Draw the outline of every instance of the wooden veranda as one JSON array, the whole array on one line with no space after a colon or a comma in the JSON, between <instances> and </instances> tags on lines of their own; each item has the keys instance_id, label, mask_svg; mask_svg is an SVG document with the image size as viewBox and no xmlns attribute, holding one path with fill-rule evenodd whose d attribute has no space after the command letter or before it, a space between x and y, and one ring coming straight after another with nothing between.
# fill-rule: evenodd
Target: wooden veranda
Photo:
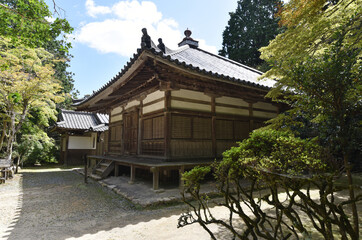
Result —
<instances>
[{"instance_id":1,"label":"wooden veranda","mask_svg":"<svg viewBox=\"0 0 362 240\"><path fill-rule=\"evenodd\" d=\"M87 157L87 161L86 163L89 167L89 161L92 159L96 160L98 163L95 167L95 169L102 166L103 161L109 162L103 165L106 166L113 166L109 169L114 169L114 176L119 177L118 166L125 166L130 167L130 179L129 183L131 184L135 182L136 172L136 168L146 169L152 172L153 178L153 189L155 190L159 189L159 176L161 171L168 170L179 170L179 184L181 188L183 186L183 182L181 178L182 174L185 170L190 169L196 166L201 166L210 165L214 160L206 159L202 160L202 159L197 160L193 159L189 159L181 161L166 162L160 159L154 158L148 158L132 156L104 156L92 155ZM107 171L107 168L104 168L104 171Z\"/></svg>"}]
</instances>

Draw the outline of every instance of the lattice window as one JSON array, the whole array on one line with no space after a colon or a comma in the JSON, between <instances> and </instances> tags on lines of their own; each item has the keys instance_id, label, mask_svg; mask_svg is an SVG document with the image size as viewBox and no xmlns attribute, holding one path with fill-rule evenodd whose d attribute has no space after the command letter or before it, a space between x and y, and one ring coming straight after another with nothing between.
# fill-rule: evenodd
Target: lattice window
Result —
<instances>
[{"instance_id":1,"label":"lattice window","mask_svg":"<svg viewBox=\"0 0 362 240\"><path fill-rule=\"evenodd\" d=\"M249 122L235 121L234 124L234 134L235 140L241 140L247 138L248 138L249 132Z\"/></svg>"},{"instance_id":2,"label":"lattice window","mask_svg":"<svg viewBox=\"0 0 362 240\"><path fill-rule=\"evenodd\" d=\"M153 125L153 135L152 133L153 139L157 139L164 138L164 120L163 116L161 116L152 119Z\"/></svg>"},{"instance_id":3,"label":"lattice window","mask_svg":"<svg viewBox=\"0 0 362 240\"><path fill-rule=\"evenodd\" d=\"M212 127L211 118L199 118L197 117L193 119L193 138L198 139L211 139L212 135Z\"/></svg>"},{"instance_id":4,"label":"lattice window","mask_svg":"<svg viewBox=\"0 0 362 240\"><path fill-rule=\"evenodd\" d=\"M115 140L118 141L122 139L122 126L120 125L115 127L114 126L115 132Z\"/></svg>"},{"instance_id":5,"label":"lattice window","mask_svg":"<svg viewBox=\"0 0 362 240\"><path fill-rule=\"evenodd\" d=\"M216 139L233 139L233 121L227 120L216 120Z\"/></svg>"},{"instance_id":6,"label":"lattice window","mask_svg":"<svg viewBox=\"0 0 362 240\"><path fill-rule=\"evenodd\" d=\"M181 116L177 116L173 115L172 118L172 138L190 138L192 137L192 133L191 130L192 126L191 125L192 121L191 117Z\"/></svg>"},{"instance_id":7,"label":"lattice window","mask_svg":"<svg viewBox=\"0 0 362 240\"><path fill-rule=\"evenodd\" d=\"M147 119L143 121L143 139L152 139L152 119Z\"/></svg>"},{"instance_id":8,"label":"lattice window","mask_svg":"<svg viewBox=\"0 0 362 240\"><path fill-rule=\"evenodd\" d=\"M115 141L116 139L116 128L114 127L110 127L111 141Z\"/></svg>"}]
</instances>

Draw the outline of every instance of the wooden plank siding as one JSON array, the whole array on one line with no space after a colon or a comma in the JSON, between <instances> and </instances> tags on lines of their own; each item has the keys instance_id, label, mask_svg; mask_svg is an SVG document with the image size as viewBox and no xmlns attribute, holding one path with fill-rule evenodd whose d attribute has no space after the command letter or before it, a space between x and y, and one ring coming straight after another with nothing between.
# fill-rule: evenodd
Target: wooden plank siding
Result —
<instances>
[{"instance_id":1,"label":"wooden plank siding","mask_svg":"<svg viewBox=\"0 0 362 240\"><path fill-rule=\"evenodd\" d=\"M174 90L166 87L162 90L156 90L143 96L141 100L133 100L128 103L122 103L111 110L111 120L109 134L109 143L107 151L120 155L125 154L136 154L142 156L153 156L172 161L172 159L211 158L220 157L223 152L240 141L248 137L250 131L263 126L264 121L277 115L279 109L270 103L264 102L247 102L240 98L230 97L184 89Z\"/></svg>"}]
</instances>

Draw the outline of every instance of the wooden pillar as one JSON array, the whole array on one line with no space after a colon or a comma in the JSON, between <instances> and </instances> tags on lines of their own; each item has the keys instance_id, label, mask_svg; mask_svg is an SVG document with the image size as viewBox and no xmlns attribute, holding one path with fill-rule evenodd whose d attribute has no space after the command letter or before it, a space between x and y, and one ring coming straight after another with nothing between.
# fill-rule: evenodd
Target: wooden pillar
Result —
<instances>
[{"instance_id":1,"label":"wooden pillar","mask_svg":"<svg viewBox=\"0 0 362 240\"><path fill-rule=\"evenodd\" d=\"M129 184L133 184L135 181L135 167L136 166L132 165L130 167L130 179Z\"/></svg>"},{"instance_id":2,"label":"wooden pillar","mask_svg":"<svg viewBox=\"0 0 362 240\"><path fill-rule=\"evenodd\" d=\"M253 131L254 127L253 124L254 126L253 113L253 103L249 103L249 132Z\"/></svg>"},{"instance_id":3,"label":"wooden pillar","mask_svg":"<svg viewBox=\"0 0 362 240\"><path fill-rule=\"evenodd\" d=\"M137 149L137 153L139 156L142 152L142 147L141 149L142 143L142 137L143 129L142 125L143 113L143 99L140 99L139 111L138 126L138 134Z\"/></svg>"},{"instance_id":4,"label":"wooden pillar","mask_svg":"<svg viewBox=\"0 0 362 240\"><path fill-rule=\"evenodd\" d=\"M115 165L115 169L114 167L115 171L114 176L117 177L119 176L119 166L116 162Z\"/></svg>"},{"instance_id":5,"label":"wooden pillar","mask_svg":"<svg viewBox=\"0 0 362 240\"><path fill-rule=\"evenodd\" d=\"M151 167L151 169L150 169L153 174L153 190L158 190L159 186L159 168L157 167Z\"/></svg>"},{"instance_id":6,"label":"wooden pillar","mask_svg":"<svg viewBox=\"0 0 362 240\"><path fill-rule=\"evenodd\" d=\"M213 157L216 158L217 156L217 150L216 133L216 107L215 98L213 95L211 98L211 102L212 122L212 145Z\"/></svg>"},{"instance_id":7,"label":"wooden pillar","mask_svg":"<svg viewBox=\"0 0 362 240\"><path fill-rule=\"evenodd\" d=\"M121 154L123 155L125 151L124 141L125 137L125 131L124 127L125 117L124 109L125 110L124 106L122 106L122 115L121 130Z\"/></svg>"},{"instance_id":8,"label":"wooden pillar","mask_svg":"<svg viewBox=\"0 0 362 240\"><path fill-rule=\"evenodd\" d=\"M85 163L84 171L84 175L85 177L84 182L87 183L89 182L87 181L88 175L88 158L86 154L82 157L84 157L84 165Z\"/></svg>"},{"instance_id":9,"label":"wooden pillar","mask_svg":"<svg viewBox=\"0 0 362 240\"><path fill-rule=\"evenodd\" d=\"M179 170L179 188L182 190L184 187L184 180L182 180L182 174L183 174L185 169L184 166L181 166Z\"/></svg>"},{"instance_id":10,"label":"wooden pillar","mask_svg":"<svg viewBox=\"0 0 362 240\"><path fill-rule=\"evenodd\" d=\"M70 135L66 134L66 141L65 145L64 160L64 165L67 166L68 164L68 158L67 160L68 156L68 148L69 140L69 136Z\"/></svg>"},{"instance_id":11,"label":"wooden pillar","mask_svg":"<svg viewBox=\"0 0 362 240\"><path fill-rule=\"evenodd\" d=\"M171 92L170 90L166 90L165 92L164 111L164 136L165 145L164 143L165 149L165 153L164 155L167 161L171 156L171 148L170 144L171 140L171 115L170 111L171 103Z\"/></svg>"}]
</instances>

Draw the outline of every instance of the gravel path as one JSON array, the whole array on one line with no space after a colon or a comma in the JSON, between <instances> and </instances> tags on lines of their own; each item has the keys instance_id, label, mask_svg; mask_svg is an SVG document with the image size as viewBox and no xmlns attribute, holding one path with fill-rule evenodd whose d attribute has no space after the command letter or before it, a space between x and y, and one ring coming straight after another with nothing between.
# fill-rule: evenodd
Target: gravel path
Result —
<instances>
[{"instance_id":1,"label":"gravel path","mask_svg":"<svg viewBox=\"0 0 362 240\"><path fill-rule=\"evenodd\" d=\"M132 203L109 190L92 181L87 185L83 183L83 177L71 170L54 169L22 170L21 174L17 174L12 180L0 185L0 239L22 240L29 239L129 239L210 239L209 235L197 224L177 229L177 220L181 212L185 210L184 205L180 205L168 207L161 207L149 210L136 208Z\"/></svg>"}]
</instances>

